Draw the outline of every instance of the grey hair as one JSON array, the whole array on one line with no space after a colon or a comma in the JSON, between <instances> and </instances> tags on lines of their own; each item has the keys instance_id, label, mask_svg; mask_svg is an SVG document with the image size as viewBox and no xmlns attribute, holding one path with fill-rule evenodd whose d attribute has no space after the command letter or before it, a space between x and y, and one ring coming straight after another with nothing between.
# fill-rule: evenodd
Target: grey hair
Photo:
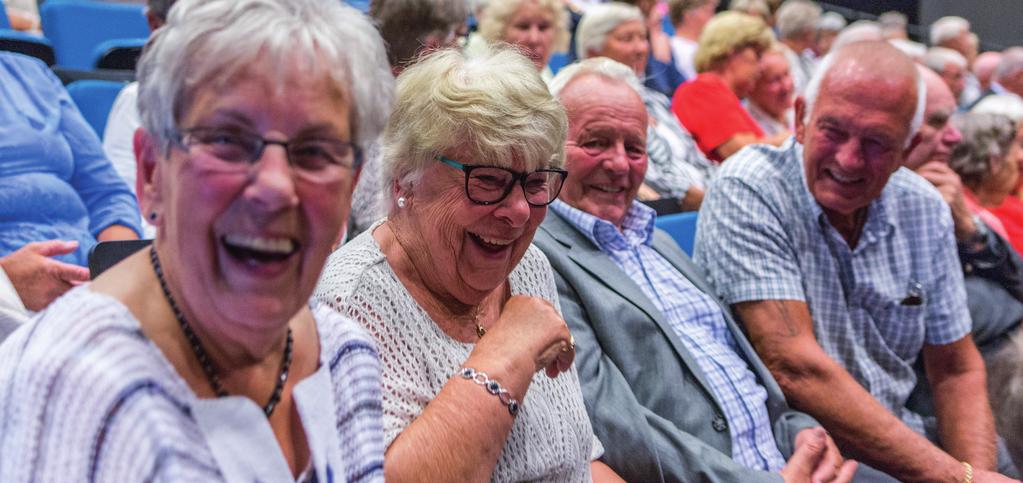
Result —
<instances>
[{"instance_id":1,"label":"grey hair","mask_svg":"<svg viewBox=\"0 0 1023 483\"><path fill-rule=\"evenodd\" d=\"M146 12L154 16L162 21L165 21L168 15L169 10L175 2L175 0L147 0L146 5Z\"/></svg>"},{"instance_id":2,"label":"grey hair","mask_svg":"<svg viewBox=\"0 0 1023 483\"><path fill-rule=\"evenodd\" d=\"M511 20L523 3L533 2L552 13L553 19L552 25L555 31L552 52L559 52L567 49L570 37L569 26L569 14L561 0L502 0L489 3L484 10L478 26L479 32L482 37L491 42L498 42L505 41L505 33Z\"/></svg>"},{"instance_id":3,"label":"grey hair","mask_svg":"<svg viewBox=\"0 0 1023 483\"><path fill-rule=\"evenodd\" d=\"M816 26L818 32L838 32L847 26L848 23L844 16L836 12L825 12L820 17Z\"/></svg>"},{"instance_id":4,"label":"grey hair","mask_svg":"<svg viewBox=\"0 0 1023 483\"><path fill-rule=\"evenodd\" d=\"M838 50L842 47L849 44L866 41L883 41L884 37L880 27L876 22L863 20L859 20L851 24L840 32L836 37L831 47L832 51Z\"/></svg>"},{"instance_id":5,"label":"grey hair","mask_svg":"<svg viewBox=\"0 0 1023 483\"><path fill-rule=\"evenodd\" d=\"M766 1L762 0L730 0L728 10L737 11L749 14L752 13L757 15L766 16L770 15L770 8Z\"/></svg>"},{"instance_id":6,"label":"grey hair","mask_svg":"<svg viewBox=\"0 0 1023 483\"><path fill-rule=\"evenodd\" d=\"M780 39L792 39L814 32L823 10L816 4L807 0L786 0L779 8L775 15L777 31Z\"/></svg>"},{"instance_id":7,"label":"grey hair","mask_svg":"<svg viewBox=\"0 0 1023 483\"><path fill-rule=\"evenodd\" d=\"M1002 56L994 74L994 79L998 80L1009 77L1023 69L1023 47L1011 47L1002 52Z\"/></svg>"},{"instance_id":8,"label":"grey hair","mask_svg":"<svg viewBox=\"0 0 1023 483\"><path fill-rule=\"evenodd\" d=\"M814 74L809 81L802 95L804 102L803 123L808 122L819 94L822 83L834 65L840 49L834 49L818 65ZM916 69L913 69L914 82L916 86L917 101L904 146L909 147L914 136L923 124L927 94L925 81Z\"/></svg>"},{"instance_id":9,"label":"grey hair","mask_svg":"<svg viewBox=\"0 0 1023 483\"><path fill-rule=\"evenodd\" d=\"M881 14L878 18L878 22L883 32L887 33L897 31L906 31L908 21L906 15L897 11L889 11Z\"/></svg>"},{"instance_id":10,"label":"grey hair","mask_svg":"<svg viewBox=\"0 0 1023 483\"><path fill-rule=\"evenodd\" d=\"M928 50L926 46L920 43L906 39L900 38L893 38L888 40L889 43L916 62L922 62Z\"/></svg>"},{"instance_id":11,"label":"grey hair","mask_svg":"<svg viewBox=\"0 0 1023 483\"><path fill-rule=\"evenodd\" d=\"M956 16L947 16L938 19L930 25L929 35L929 39L932 46L937 46L948 40L958 37L962 32L970 30L970 24L966 19Z\"/></svg>"},{"instance_id":12,"label":"grey hair","mask_svg":"<svg viewBox=\"0 0 1023 483\"><path fill-rule=\"evenodd\" d=\"M392 66L403 67L412 62L420 55L424 44L431 35L446 34L464 23L469 14L469 7L466 0L371 0L369 14L374 19L387 47L388 60Z\"/></svg>"},{"instance_id":13,"label":"grey hair","mask_svg":"<svg viewBox=\"0 0 1023 483\"><path fill-rule=\"evenodd\" d=\"M625 22L637 20L645 24L643 15L638 7L620 2L611 2L600 4L596 4L589 7L578 24L576 32L576 53L578 59L585 59L591 56L590 51L599 51L605 47L608 34L617 27Z\"/></svg>"},{"instance_id":14,"label":"grey hair","mask_svg":"<svg viewBox=\"0 0 1023 483\"><path fill-rule=\"evenodd\" d=\"M593 75L620 82L628 86L639 96L643 98L644 87L638 77L630 67L607 57L595 57L574 63L560 70L550 82L549 87L551 94L558 99L565 88L575 79L589 75Z\"/></svg>"},{"instance_id":15,"label":"grey hair","mask_svg":"<svg viewBox=\"0 0 1023 483\"><path fill-rule=\"evenodd\" d=\"M949 159L949 165L960 177L965 186L975 189L999 166L998 162L1014 162L1003 159L1008 153L1016 135L1016 123L1005 115L973 112L954 117L953 121L962 134L962 141L953 149Z\"/></svg>"},{"instance_id":16,"label":"grey hair","mask_svg":"<svg viewBox=\"0 0 1023 483\"><path fill-rule=\"evenodd\" d=\"M533 63L514 49L484 45L478 51L463 53L455 49L443 49L430 53L404 71L398 78L396 106L381 140L382 184L389 190L394 182L404 186L415 183L427 168L435 163L435 158L447 151L459 149L470 157L459 162L511 167L523 162L525 170L563 166L567 121L563 107L551 95Z\"/></svg>"},{"instance_id":17,"label":"grey hair","mask_svg":"<svg viewBox=\"0 0 1023 483\"><path fill-rule=\"evenodd\" d=\"M353 140L364 147L376 139L386 123L393 95L393 82L379 35L364 15L340 2L313 0L180 0L171 10L166 24L154 32L145 48L138 67L138 107L142 125L166 152L176 136L178 120L187 112L198 91L228 86L230 81L247 72L277 80L279 86L292 76L323 78L348 99Z\"/></svg>"},{"instance_id":18,"label":"grey hair","mask_svg":"<svg viewBox=\"0 0 1023 483\"><path fill-rule=\"evenodd\" d=\"M967 65L967 60L962 54L955 50L943 47L931 47L923 57L923 64L939 74L950 64L966 69Z\"/></svg>"}]
</instances>

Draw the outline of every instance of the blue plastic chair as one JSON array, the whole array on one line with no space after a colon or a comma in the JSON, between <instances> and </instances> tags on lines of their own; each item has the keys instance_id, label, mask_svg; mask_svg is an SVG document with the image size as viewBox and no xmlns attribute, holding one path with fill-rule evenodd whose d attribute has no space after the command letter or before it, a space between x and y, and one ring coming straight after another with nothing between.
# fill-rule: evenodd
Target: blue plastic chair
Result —
<instances>
[{"instance_id":1,"label":"blue plastic chair","mask_svg":"<svg viewBox=\"0 0 1023 483\"><path fill-rule=\"evenodd\" d=\"M364 13L368 13L370 5L370 0L345 0L345 3L363 12Z\"/></svg>"},{"instance_id":2,"label":"blue plastic chair","mask_svg":"<svg viewBox=\"0 0 1023 483\"><path fill-rule=\"evenodd\" d=\"M11 27L9 19L5 8L1 2L0 5L0 29L10 29Z\"/></svg>"},{"instance_id":3,"label":"blue plastic chair","mask_svg":"<svg viewBox=\"0 0 1023 483\"><path fill-rule=\"evenodd\" d=\"M48 0L41 7L40 15L43 32L52 43L56 54L57 64L63 67L84 70L92 70L94 63L94 49L105 40L131 38L142 38L150 36L149 28L144 16L144 7L140 5L112 3L84 0Z\"/></svg>"},{"instance_id":4,"label":"blue plastic chair","mask_svg":"<svg viewBox=\"0 0 1023 483\"><path fill-rule=\"evenodd\" d=\"M109 113L117 96L126 83L112 81L87 79L72 82L67 87L68 92L85 119L102 140Z\"/></svg>"},{"instance_id":5,"label":"blue plastic chair","mask_svg":"<svg viewBox=\"0 0 1023 483\"><path fill-rule=\"evenodd\" d=\"M552 54L548 62L548 66L551 70L553 74L557 74L558 71L564 67L569 63L569 57L567 53L563 52L557 52Z\"/></svg>"},{"instance_id":6,"label":"blue plastic chair","mask_svg":"<svg viewBox=\"0 0 1023 483\"><path fill-rule=\"evenodd\" d=\"M97 45L93 51L93 56L92 67L100 69L108 69L135 70L137 62L146 43L149 38L125 38L123 39L113 39L104 41Z\"/></svg>"},{"instance_id":7,"label":"blue plastic chair","mask_svg":"<svg viewBox=\"0 0 1023 483\"><path fill-rule=\"evenodd\" d=\"M666 231L687 254L692 257L697 225L698 212L694 211L661 216L657 217L655 223L656 227Z\"/></svg>"}]
</instances>

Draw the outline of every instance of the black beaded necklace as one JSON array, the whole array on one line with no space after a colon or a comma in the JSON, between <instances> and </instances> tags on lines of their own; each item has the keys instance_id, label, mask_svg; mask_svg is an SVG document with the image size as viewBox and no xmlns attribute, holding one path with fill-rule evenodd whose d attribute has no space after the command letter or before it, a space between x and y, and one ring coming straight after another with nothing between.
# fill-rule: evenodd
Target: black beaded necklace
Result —
<instances>
[{"instance_id":1,"label":"black beaded necklace","mask_svg":"<svg viewBox=\"0 0 1023 483\"><path fill-rule=\"evenodd\" d=\"M150 260L164 295L172 310L191 348L217 397L225 397L229 394L222 386L219 378L207 353L177 305L170 292L163 276L162 269L155 248L150 247ZM292 357L293 338L290 326L287 331L287 336L284 354L278 379L268 402L262 409L268 419L280 400L284 385L287 380Z\"/></svg>"}]
</instances>

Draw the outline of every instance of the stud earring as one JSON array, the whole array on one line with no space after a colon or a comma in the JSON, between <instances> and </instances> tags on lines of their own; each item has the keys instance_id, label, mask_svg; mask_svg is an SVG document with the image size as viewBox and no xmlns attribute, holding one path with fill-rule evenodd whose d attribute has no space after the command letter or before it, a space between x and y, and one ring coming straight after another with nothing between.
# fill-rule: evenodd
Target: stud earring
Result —
<instances>
[{"instance_id":1,"label":"stud earring","mask_svg":"<svg viewBox=\"0 0 1023 483\"><path fill-rule=\"evenodd\" d=\"M402 196L397 199L397 205L399 208L403 208L407 205L407 201L406 197Z\"/></svg>"},{"instance_id":2,"label":"stud earring","mask_svg":"<svg viewBox=\"0 0 1023 483\"><path fill-rule=\"evenodd\" d=\"M148 213L148 219L151 221L155 221L157 218L157 214L155 211Z\"/></svg>"}]
</instances>

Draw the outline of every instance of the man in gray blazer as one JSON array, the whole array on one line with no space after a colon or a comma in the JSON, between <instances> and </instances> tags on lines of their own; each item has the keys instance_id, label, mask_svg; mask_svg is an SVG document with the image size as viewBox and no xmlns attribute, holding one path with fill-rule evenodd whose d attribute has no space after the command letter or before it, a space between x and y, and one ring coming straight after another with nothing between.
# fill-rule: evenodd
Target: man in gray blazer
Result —
<instances>
[{"instance_id":1,"label":"man in gray blazer","mask_svg":"<svg viewBox=\"0 0 1023 483\"><path fill-rule=\"evenodd\" d=\"M638 94L638 82L629 68L605 59L591 59L561 71L550 87L565 106L570 120L565 166L569 173L559 201L554 204L533 240L547 255L555 271L563 314L577 343L576 364L594 431L605 445L604 461L628 481L799 481L849 481L856 463L843 462L835 446L811 417L788 408L779 387L720 302L713 296L701 273L666 234L653 228L653 210L633 201L645 171L646 110Z\"/></svg>"}]
</instances>

